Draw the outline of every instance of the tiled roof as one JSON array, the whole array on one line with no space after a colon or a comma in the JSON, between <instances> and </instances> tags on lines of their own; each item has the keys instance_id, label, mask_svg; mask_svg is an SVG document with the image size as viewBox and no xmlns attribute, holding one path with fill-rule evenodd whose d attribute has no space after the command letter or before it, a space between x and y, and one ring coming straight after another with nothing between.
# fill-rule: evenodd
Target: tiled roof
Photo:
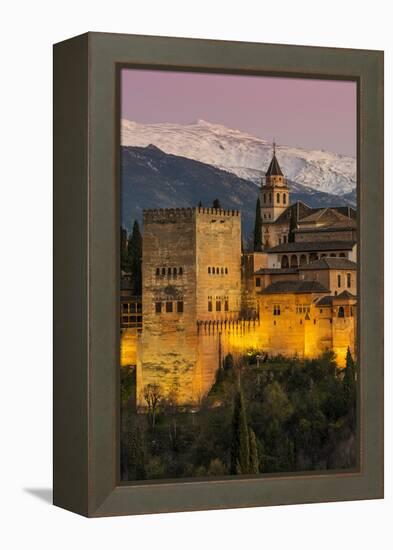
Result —
<instances>
[{"instance_id":1,"label":"tiled roof","mask_svg":"<svg viewBox=\"0 0 393 550\"><path fill-rule=\"evenodd\" d=\"M356 299L356 296L349 292L350 291L345 290L338 295L333 298L338 299Z\"/></svg>"},{"instance_id":2,"label":"tiled roof","mask_svg":"<svg viewBox=\"0 0 393 550\"><path fill-rule=\"evenodd\" d=\"M324 251L347 250L352 250L356 243L353 241L318 241L316 242L294 242L282 244L271 248L266 250L267 253L282 253L316 251Z\"/></svg>"},{"instance_id":3,"label":"tiled roof","mask_svg":"<svg viewBox=\"0 0 393 550\"><path fill-rule=\"evenodd\" d=\"M358 269L356 263L352 261L345 258L325 257L305 265L300 266L300 270L326 270L333 269L354 270Z\"/></svg>"},{"instance_id":4,"label":"tiled roof","mask_svg":"<svg viewBox=\"0 0 393 550\"><path fill-rule=\"evenodd\" d=\"M308 293L327 293L330 291L327 289L317 281L297 281L278 281L271 284L263 290L262 289L261 294L276 294L293 293L297 294Z\"/></svg>"},{"instance_id":5,"label":"tiled roof","mask_svg":"<svg viewBox=\"0 0 393 550\"><path fill-rule=\"evenodd\" d=\"M279 274L277 275L290 274L295 274L299 272L298 268L262 268L254 272L255 275L263 275L265 274L272 275Z\"/></svg>"},{"instance_id":6,"label":"tiled roof","mask_svg":"<svg viewBox=\"0 0 393 550\"><path fill-rule=\"evenodd\" d=\"M325 296L319 299L317 303L318 306L332 306L333 296L329 295L330 296Z\"/></svg>"}]
</instances>

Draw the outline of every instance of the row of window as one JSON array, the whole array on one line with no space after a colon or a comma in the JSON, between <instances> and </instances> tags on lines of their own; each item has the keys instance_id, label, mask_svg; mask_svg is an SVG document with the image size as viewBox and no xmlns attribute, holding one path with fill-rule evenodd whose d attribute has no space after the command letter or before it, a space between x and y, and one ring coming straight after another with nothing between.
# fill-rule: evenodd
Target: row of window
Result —
<instances>
[{"instance_id":1,"label":"row of window","mask_svg":"<svg viewBox=\"0 0 393 550\"><path fill-rule=\"evenodd\" d=\"M308 306L297 306L296 308L296 312L297 314L310 313L310 307Z\"/></svg>"},{"instance_id":2,"label":"row of window","mask_svg":"<svg viewBox=\"0 0 393 550\"><path fill-rule=\"evenodd\" d=\"M310 314L310 307L306 306L300 306L296 307L296 313L299 314L306 313ZM273 314L274 316L278 316L281 314L281 310L280 305L273 305ZM337 316L342 319L345 315L344 306L339 306ZM351 306L349 309L349 315L353 317L353 309ZM320 310L320 313L322 313L322 310ZM315 324L315 319L314 322Z\"/></svg>"},{"instance_id":3,"label":"row of window","mask_svg":"<svg viewBox=\"0 0 393 550\"><path fill-rule=\"evenodd\" d=\"M215 311L217 312L221 312L222 310L222 304L224 308L223 311L227 312L228 310L229 312L229 304L228 300L225 300L223 304L221 300L216 300L215 303ZM213 310L213 301L209 300L208 301L208 312L212 312Z\"/></svg>"},{"instance_id":4,"label":"row of window","mask_svg":"<svg viewBox=\"0 0 393 550\"><path fill-rule=\"evenodd\" d=\"M267 202L267 197L269 200L269 204L272 204L272 193L266 194L265 192L263 195L263 203L266 204ZM287 194L285 193L282 194L283 199L283 204L286 205L287 203ZM277 192L276 197L276 201L279 205L280 204L281 194Z\"/></svg>"},{"instance_id":5,"label":"row of window","mask_svg":"<svg viewBox=\"0 0 393 550\"><path fill-rule=\"evenodd\" d=\"M140 315L122 315L121 320L121 321L123 325L134 326L136 325L141 326L142 324L142 316Z\"/></svg>"},{"instance_id":6,"label":"row of window","mask_svg":"<svg viewBox=\"0 0 393 550\"><path fill-rule=\"evenodd\" d=\"M137 313L142 312L142 303L140 302L133 302L129 303L122 303L122 313L125 314Z\"/></svg>"},{"instance_id":7,"label":"row of window","mask_svg":"<svg viewBox=\"0 0 393 550\"><path fill-rule=\"evenodd\" d=\"M228 268L226 267L210 267L210 266L207 268L208 274L228 274Z\"/></svg>"},{"instance_id":8,"label":"row of window","mask_svg":"<svg viewBox=\"0 0 393 550\"><path fill-rule=\"evenodd\" d=\"M156 270L156 276L166 276L171 277L169 276L177 277L177 275L182 276L183 274L183 267L167 267L169 268L161 267L163 268L157 267Z\"/></svg>"},{"instance_id":9,"label":"row of window","mask_svg":"<svg viewBox=\"0 0 393 550\"><path fill-rule=\"evenodd\" d=\"M179 313L183 313L184 311L184 302L182 301L178 301L174 302L170 301L165 301L167 302L155 302L155 312L156 314L160 314L164 312L169 313L173 313L175 310L175 306L176 308L176 312Z\"/></svg>"}]
</instances>

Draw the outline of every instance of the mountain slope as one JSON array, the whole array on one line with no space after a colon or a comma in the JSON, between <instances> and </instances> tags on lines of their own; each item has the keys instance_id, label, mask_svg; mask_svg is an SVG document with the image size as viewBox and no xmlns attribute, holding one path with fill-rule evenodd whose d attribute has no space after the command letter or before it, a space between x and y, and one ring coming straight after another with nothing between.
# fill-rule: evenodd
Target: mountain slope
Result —
<instances>
[{"instance_id":1,"label":"mountain slope","mask_svg":"<svg viewBox=\"0 0 393 550\"><path fill-rule=\"evenodd\" d=\"M214 199L218 198L223 208L241 210L244 236L246 238L251 234L254 225L255 209L259 188L252 182L210 165L183 157L167 154L152 145L146 147L122 147L121 158L122 208L122 224L130 229L134 219L142 220L142 209L147 208L172 208L197 206L200 200L204 206L211 206ZM349 204L344 199L320 192L311 190L307 187L289 182L292 192L291 201L301 200L312 206L319 207Z\"/></svg>"},{"instance_id":2,"label":"mountain slope","mask_svg":"<svg viewBox=\"0 0 393 550\"><path fill-rule=\"evenodd\" d=\"M258 182L266 170L271 158L271 145L267 141L237 130L229 129L223 126L200 120L193 124L186 125L171 123L142 124L122 119L121 132L121 143L125 146L138 146L145 147L152 143L165 152L203 162L233 173L242 178ZM355 159L330 152L282 146L277 146L277 156L284 173L288 179L316 190L339 195L350 194L356 187L356 163Z\"/></svg>"}]
</instances>

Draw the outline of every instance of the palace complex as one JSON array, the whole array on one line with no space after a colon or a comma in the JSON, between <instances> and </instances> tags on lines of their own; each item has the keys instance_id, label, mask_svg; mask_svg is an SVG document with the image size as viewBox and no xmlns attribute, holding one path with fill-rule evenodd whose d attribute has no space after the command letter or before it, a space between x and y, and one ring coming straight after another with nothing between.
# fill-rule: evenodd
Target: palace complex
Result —
<instances>
[{"instance_id":1,"label":"palace complex","mask_svg":"<svg viewBox=\"0 0 393 550\"><path fill-rule=\"evenodd\" d=\"M347 348L356 357L356 257L356 211L350 207L312 208L301 202L291 203L289 189L274 152L260 189L261 245L253 252L241 253L241 212L203 207L189 208L144 210L143 218L142 295L133 297L129 280L123 277L121 293L121 366L132 365L136 366L137 402L143 406L143 388L149 384L160 384L163 393L175 392L179 403L196 407L214 383L216 373L226 354L230 353L235 357L252 351L262 355L279 355L314 358L329 350L335 351L338 366L344 366Z\"/></svg>"}]
</instances>

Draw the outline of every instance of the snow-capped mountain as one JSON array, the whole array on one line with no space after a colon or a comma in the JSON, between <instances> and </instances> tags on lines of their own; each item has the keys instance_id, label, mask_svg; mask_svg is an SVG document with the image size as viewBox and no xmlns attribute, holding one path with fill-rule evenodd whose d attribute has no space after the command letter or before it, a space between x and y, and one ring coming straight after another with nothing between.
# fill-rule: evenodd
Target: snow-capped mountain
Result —
<instances>
[{"instance_id":1,"label":"snow-capped mountain","mask_svg":"<svg viewBox=\"0 0 393 550\"><path fill-rule=\"evenodd\" d=\"M121 145L126 146L136 146L145 147L152 143L164 152L196 160L235 174L239 177L257 182L266 170L271 158L272 148L268 141L234 129L200 120L195 123L185 125L173 123L142 124L123 119L121 127ZM288 179L316 190L337 195L351 194L356 188L356 162L353 158L322 150L314 150L278 145L276 151L281 168Z\"/></svg>"}]
</instances>

